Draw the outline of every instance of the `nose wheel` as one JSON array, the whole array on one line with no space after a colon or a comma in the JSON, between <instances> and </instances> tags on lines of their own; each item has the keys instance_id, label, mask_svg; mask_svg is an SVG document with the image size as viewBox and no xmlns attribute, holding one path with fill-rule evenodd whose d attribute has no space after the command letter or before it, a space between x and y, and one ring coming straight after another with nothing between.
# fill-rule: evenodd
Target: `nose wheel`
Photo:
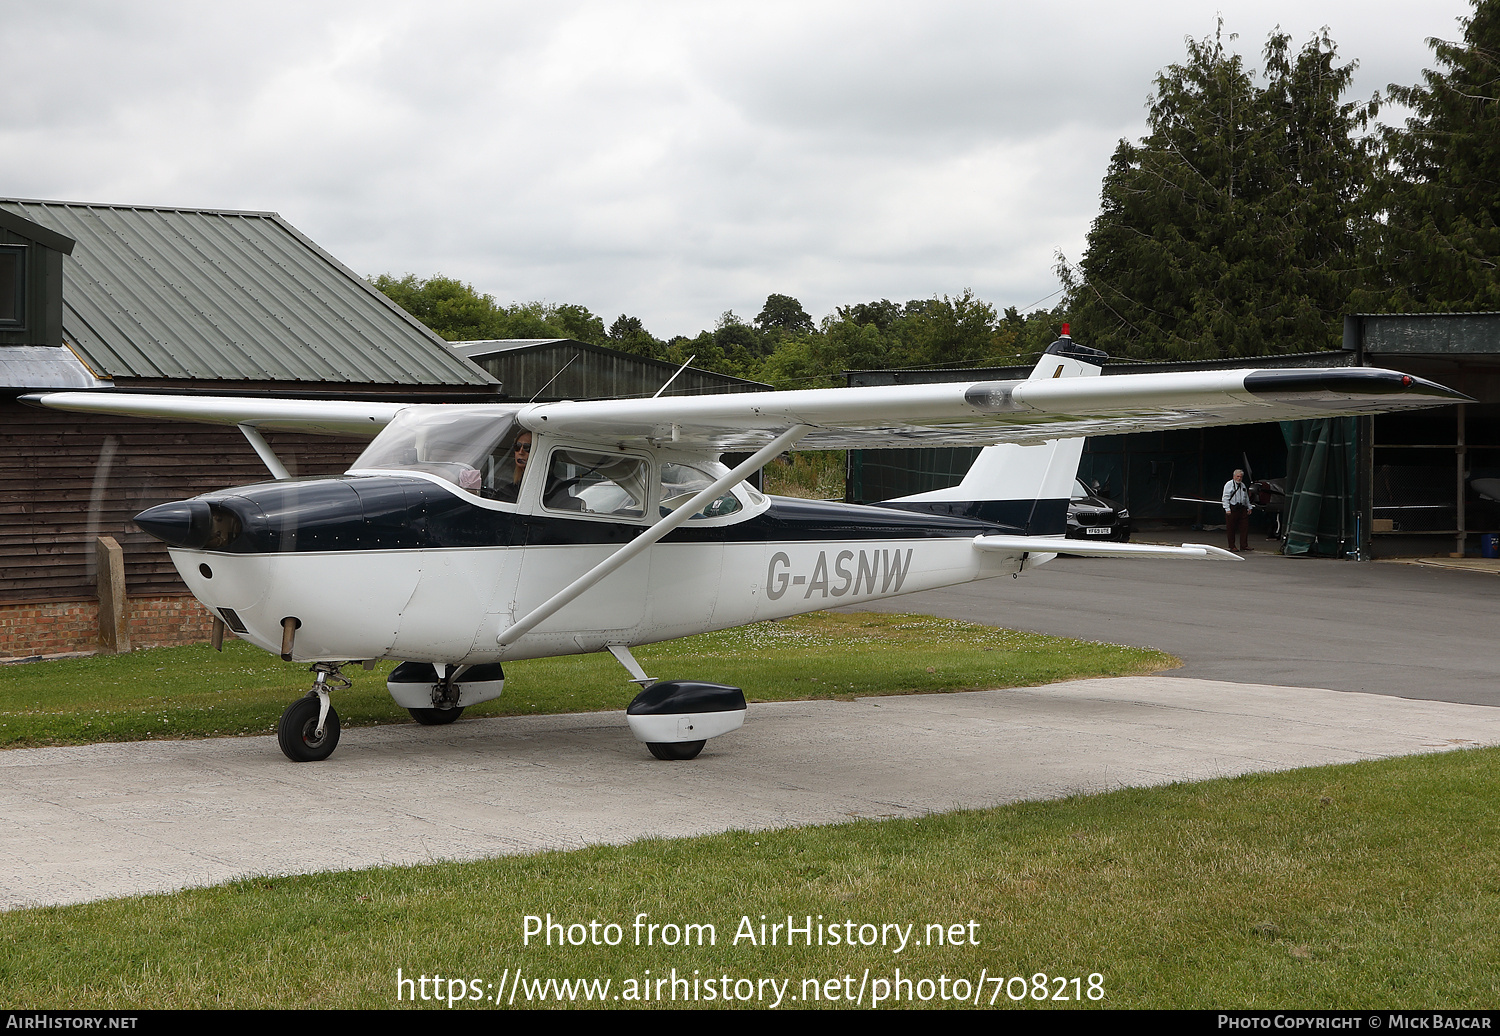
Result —
<instances>
[{"instance_id":1,"label":"nose wheel","mask_svg":"<svg viewBox=\"0 0 1500 1036\"><path fill-rule=\"evenodd\" d=\"M322 702L316 692L310 692L309 695L294 702L285 710L278 725L278 740L280 748L289 759L296 762L320 761L329 757L337 746L341 729L336 712L329 706L320 728L319 720Z\"/></svg>"},{"instance_id":2,"label":"nose wheel","mask_svg":"<svg viewBox=\"0 0 1500 1036\"><path fill-rule=\"evenodd\" d=\"M320 761L329 757L337 746L341 729L337 714L330 704L328 689L330 681L342 687L349 687L351 682L340 675L341 664L319 663L311 667L317 678L314 688L286 708L279 721L277 731L279 748L293 762Z\"/></svg>"}]
</instances>

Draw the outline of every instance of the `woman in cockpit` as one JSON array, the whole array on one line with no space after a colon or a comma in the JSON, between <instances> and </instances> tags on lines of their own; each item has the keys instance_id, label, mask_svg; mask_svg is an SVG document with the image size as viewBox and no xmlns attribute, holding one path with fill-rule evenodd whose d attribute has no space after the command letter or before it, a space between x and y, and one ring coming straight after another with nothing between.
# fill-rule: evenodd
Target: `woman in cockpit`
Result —
<instances>
[{"instance_id":1,"label":"woman in cockpit","mask_svg":"<svg viewBox=\"0 0 1500 1036\"><path fill-rule=\"evenodd\" d=\"M523 430L517 437L511 448L513 467L511 475L508 481L498 477L493 491L488 495L495 499L513 503L517 501L526 466L529 461L532 444L532 432Z\"/></svg>"}]
</instances>

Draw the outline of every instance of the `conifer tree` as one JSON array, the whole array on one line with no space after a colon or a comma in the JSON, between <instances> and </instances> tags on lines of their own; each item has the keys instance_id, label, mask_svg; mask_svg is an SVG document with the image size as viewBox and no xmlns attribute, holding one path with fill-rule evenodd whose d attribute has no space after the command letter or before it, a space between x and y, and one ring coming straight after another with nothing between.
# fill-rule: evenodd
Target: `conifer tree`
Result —
<instances>
[{"instance_id":1,"label":"conifer tree","mask_svg":"<svg viewBox=\"0 0 1500 1036\"><path fill-rule=\"evenodd\" d=\"M1337 345L1344 305L1358 273L1356 244L1366 221L1370 150L1360 132L1375 107L1342 102L1355 65L1338 63L1336 46L1325 33L1314 37L1292 58L1289 37L1277 30L1265 46L1265 87L1258 87L1239 56L1226 50L1222 29L1211 38L1188 42L1188 61L1159 73L1149 105L1148 135L1137 144L1121 140L1103 182L1101 213L1091 229L1086 253L1076 269L1059 262L1079 340L1115 353L1142 358L1204 359L1324 349Z\"/></svg>"},{"instance_id":2,"label":"conifer tree","mask_svg":"<svg viewBox=\"0 0 1500 1036\"><path fill-rule=\"evenodd\" d=\"M1391 98L1413 110L1404 127L1386 133L1391 164L1387 219L1374 249L1374 261L1384 279L1359 299L1368 308L1403 310L1500 310L1500 0L1478 0L1472 17L1462 20L1463 41L1429 40L1440 68L1424 72L1424 85L1390 88Z\"/></svg>"}]
</instances>

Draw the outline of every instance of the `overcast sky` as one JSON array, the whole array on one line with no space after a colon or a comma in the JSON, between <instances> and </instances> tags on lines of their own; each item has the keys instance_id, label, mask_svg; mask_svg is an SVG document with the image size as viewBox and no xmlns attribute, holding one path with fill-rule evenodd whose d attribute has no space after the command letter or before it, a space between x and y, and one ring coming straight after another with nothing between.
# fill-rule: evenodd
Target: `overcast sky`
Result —
<instances>
[{"instance_id":1,"label":"overcast sky","mask_svg":"<svg viewBox=\"0 0 1500 1036\"><path fill-rule=\"evenodd\" d=\"M1077 259L1098 206L1100 181L1116 141L1144 133L1145 103L1156 72L1185 56L1184 38L1212 35L1218 12L1250 66L1258 68L1267 34L1278 24L1299 44L1326 24L1344 57L1361 62L1351 99L1417 80L1432 63L1427 37L1457 38L1464 0L1264 0L1036 3L995 2L515 3L155 3L0 0L0 28L8 74L0 112L0 196L276 211L358 272L456 276L500 300L582 303L606 319L637 314L658 337L697 333L728 309L752 319L770 292L795 295L816 318L840 304L886 297L901 301L970 289L998 306L1053 304L1055 252Z\"/></svg>"}]
</instances>

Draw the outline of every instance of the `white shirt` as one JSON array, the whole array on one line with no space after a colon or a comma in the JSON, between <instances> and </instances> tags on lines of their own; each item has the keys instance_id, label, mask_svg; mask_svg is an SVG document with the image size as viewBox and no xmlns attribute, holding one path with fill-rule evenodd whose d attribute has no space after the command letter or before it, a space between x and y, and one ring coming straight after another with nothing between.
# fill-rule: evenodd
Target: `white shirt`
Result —
<instances>
[{"instance_id":1,"label":"white shirt","mask_svg":"<svg viewBox=\"0 0 1500 1036\"><path fill-rule=\"evenodd\" d=\"M1243 482L1232 479L1225 484L1222 495L1222 506L1227 514L1234 505L1241 505L1253 510L1247 487Z\"/></svg>"}]
</instances>

